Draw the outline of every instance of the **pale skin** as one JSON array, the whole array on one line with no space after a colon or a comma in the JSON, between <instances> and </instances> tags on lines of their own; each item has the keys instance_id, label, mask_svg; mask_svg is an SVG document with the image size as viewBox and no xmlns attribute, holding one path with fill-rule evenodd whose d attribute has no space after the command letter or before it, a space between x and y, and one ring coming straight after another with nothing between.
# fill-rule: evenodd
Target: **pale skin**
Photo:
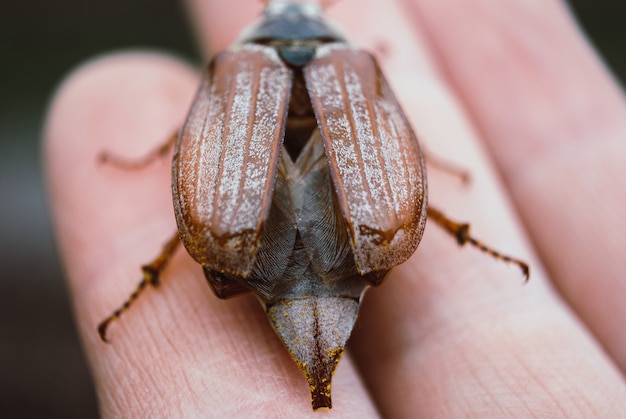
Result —
<instances>
[{"instance_id":1,"label":"pale skin","mask_svg":"<svg viewBox=\"0 0 626 419\"><path fill-rule=\"evenodd\" d=\"M532 279L526 286L519 271L470 248L458 249L452 238L431 222L415 255L366 296L347 352L334 378L332 411L312 413L306 382L272 331L260 306L251 295L223 302L212 295L199 266L180 248L163 274L159 289L148 289L126 314L109 328L110 345L100 341L96 325L126 298L140 278L139 266L155 257L175 229L170 190L170 164L167 156L141 171L125 171L95 163L98 153L106 149L131 157L146 154L181 125L198 82L196 70L169 57L139 52L107 56L82 67L64 82L50 108L45 134L45 162L57 236L70 287L79 331L92 369L103 417L376 417L620 417L626 410L626 342L625 221L626 195L626 105L620 90L581 36L561 2L511 0L367 1L343 0L328 9L329 18L340 23L355 44L374 51L421 139L431 153L467 167L473 179L468 187L435 168L429 171L429 201L454 219L472 222L473 234L494 247L529 261ZM205 51L219 51L230 44L241 29L258 15L262 5L255 1L193 2L189 8Z\"/></svg>"}]
</instances>

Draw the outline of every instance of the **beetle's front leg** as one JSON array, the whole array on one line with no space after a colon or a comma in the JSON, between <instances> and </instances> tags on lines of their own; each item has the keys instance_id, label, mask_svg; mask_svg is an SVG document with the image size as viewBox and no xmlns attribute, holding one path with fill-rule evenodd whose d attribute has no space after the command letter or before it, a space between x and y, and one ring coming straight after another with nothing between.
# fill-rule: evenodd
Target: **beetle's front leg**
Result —
<instances>
[{"instance_id":1,"label":"beetle's front leg","mask_svg":"<svg viewBox=\"0 0 626 419\"><path fill-rule=\"evenodd\" d=\"M519 259L506 255L484 244L471 236L469 233L470 226L466 223L459 223L449 219L442 213L440 211L429 206L427 210L427 215L428 219L433 221L442 227L445 231L454 236L459 245L464 245L468 243L499 260L517 265L521 270L527 281L529 277L529 268L527 264Z\"/></svg>"},{"instance_id":2,"label":"beetle's front leg","mask_svg":"<svg viewBox=\"0 0 626 419\"><path fill-rule=\"evenodd\" d=\"M135 159L130 159L104 151L98 155L98 162L106 164L110 164L119 168L126 169L140 169L146 167L154 161L168 154L175 144L178 136L178 131L177 131L163 143L158 146L142 157Z\"/></svg>"},{"instance_id":3,"label":"beetle's front leg","mask_svg":"<svg viewBox=\"0 0 626 419\"><path fill-rule=\"evenodd\" d=\"M137 286L136 290L131 294L125 302L108 317L99 324L98 331L100 336L103 341L108 342L106 335L107 328L112 321L119 319L122 313L128 310L131 305L145 289L147 285L151 285L155 287L159 285L159 275L164 270L175 251L181 242L177 232L164 246L162 251L153 261L146 265L142 266L143 277Z\"/></svg>"}]
</instances>

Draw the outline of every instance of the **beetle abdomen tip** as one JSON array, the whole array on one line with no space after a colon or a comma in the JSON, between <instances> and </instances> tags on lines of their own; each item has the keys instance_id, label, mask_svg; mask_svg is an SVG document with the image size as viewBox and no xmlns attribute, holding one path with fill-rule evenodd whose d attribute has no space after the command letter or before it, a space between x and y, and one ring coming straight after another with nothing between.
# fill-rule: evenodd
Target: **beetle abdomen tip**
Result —
<instances>
[{"instance_id":1,"label":"beetle abdomen tip","mask_svg":"<svg viewBox=\"0 0 626 419\"><path fill-rule=\"evenodd\" d=\"M341 358L355 322L359 303L355 299L340 297L303 297L305 298L280 300L268 308L268 315L277 333L304 374L310 386L313 409L332 408L331 394L332 377Z\"/></svg>"}]
</instances>

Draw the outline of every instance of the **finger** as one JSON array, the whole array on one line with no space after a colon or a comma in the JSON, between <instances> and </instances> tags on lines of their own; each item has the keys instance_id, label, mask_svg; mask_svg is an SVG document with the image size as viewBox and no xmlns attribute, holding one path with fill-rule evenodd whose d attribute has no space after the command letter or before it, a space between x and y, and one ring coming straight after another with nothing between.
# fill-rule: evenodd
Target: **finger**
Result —
<instances>
[{"instance_id":1,"label":"finger","mask_svg":"<svg viewBox=\"0 0 626 419\"><path fill-rule=\"evenodd\" d=\"M308 386L272 331L258 303L246 297L224 303L211 294L199 267L181 248L164 272L158 289L148 289L122 318L110 326L108 335L112 342L108 345L100 341L95 326L126 299L140 278L139 266L153 259L175 230L170 188L170 161L158 161L143 170L128 171L96 163L97 155L104 150L130 157L140 156L168 137L182 122L197 84L196 74L172 59L146 54L127 54L97 60L81 68L63 84L52 104L45 132L45 149L48 181L57 233L74 303L77 320L94 375L103 417L204 417L208 413L222 417L258 415L291 417L311 414ZM339 370L334 393L343 400L334 411L339 417L349 411L367 416L373 411L371 404L363 403L364 393L349 358Z\"/></svg>"},{"instance_id":2,"label":"finger","mask_svg":"<svg viewBox=\"0 0 626 419\"><path fill-rule=\"evenodd\" d=\"M242 30L253 22L258 20L263 10L264 4L269 2L261 1L234 0L229 2L211 1L187 1L189 14L191 21L201 45L206 56L222 51L239 38Z\"/></svg>"},{"instance_id":3,"label":"finger","mask_svg":"<svg viewBox=\"0 0 626 419\"><path fill-rule=\"evenodd\" d=\"M449 237L429 225L414 258L391 274L380 288L369 291L364 300L359 323L353 337L351 349L384 416L459 417L487 412L500 412L504 415L527 417L539 411L557 411L567 416L580 412L615 414L623 407L626 397L620 377L598 346L551 292L539 263L531 261L532 281L522 289L515 280L517 272L508 270L470 248L458 253ZM435 173L429 177L429 201L459 217L467 217L473 224L474 232L489 243L516 255L530 257L532 251L526 247L517 222L494 175L460 106L447 88L429 51L430 47L419 28L411 29L414 22L406 12L386 2L356 2L343 1L330 11L346 26L351 37L359 45L386 45L387 54L383 59L383 65L420 136L430 148L469 167L473 180L470 191L459 190ZM589 390L590 379L599 386Z\"/></svg>"},{"instance_id":4,"label":"finger","mask_svg":"<svg viewBox=\"0 0 626 419\"><path fill-rule=\"evenodd\" d=\"M626 220L622 214L626 204L626 146L626 108L622 92L582 36L562 2L554 1L541 2L484 0L431 2L415 0L406 3L406 13L423 25L438 57L443 70L467 107L511 190L513 198L545 265L561 293L611 355L622 371L626 373L626 335L623 331L623 321L626 317L626 282L622 279L626 266L623 250L626 246Z\"/></svg>"}]
</instances>

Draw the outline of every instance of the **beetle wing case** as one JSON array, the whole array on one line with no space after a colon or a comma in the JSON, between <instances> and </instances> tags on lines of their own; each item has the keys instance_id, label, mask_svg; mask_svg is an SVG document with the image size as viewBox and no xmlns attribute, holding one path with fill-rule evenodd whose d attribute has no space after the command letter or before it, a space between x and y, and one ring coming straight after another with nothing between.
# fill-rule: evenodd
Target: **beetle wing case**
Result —
<instances>
[{"instance_id":1,"label":"beetle wing case","mask_svg":"<svg viewBox=\"0 0 626 419\"><path fill-rule=\"evenodd\" d=\"M274 49L253 44L248 44L223 52L214 58L200 87L177 143L173 164L173 191L175 212L180 235L189 254L203 266L210 265L213 269L246 276L251 271L258 248L259 237L270 207L287 114L292 72L283 63Z\"/></svg>"},{"instance_id":2,"label":"beetle wing case","mask_svg":"<svg viewBox=\"0 0 626 419\"><path fill-rule=\"evenodd\" d=\"M405 261L414 253L421 238L426 220L426 183L423 159L415 134L376 62L369 53L354 49L344 43L332 43L319 46L313 59L304 69L305 78L325 147L332 177L344 217L348 222L356 264L360 274L389 269Z\"/></svg>"}]
</instances>

